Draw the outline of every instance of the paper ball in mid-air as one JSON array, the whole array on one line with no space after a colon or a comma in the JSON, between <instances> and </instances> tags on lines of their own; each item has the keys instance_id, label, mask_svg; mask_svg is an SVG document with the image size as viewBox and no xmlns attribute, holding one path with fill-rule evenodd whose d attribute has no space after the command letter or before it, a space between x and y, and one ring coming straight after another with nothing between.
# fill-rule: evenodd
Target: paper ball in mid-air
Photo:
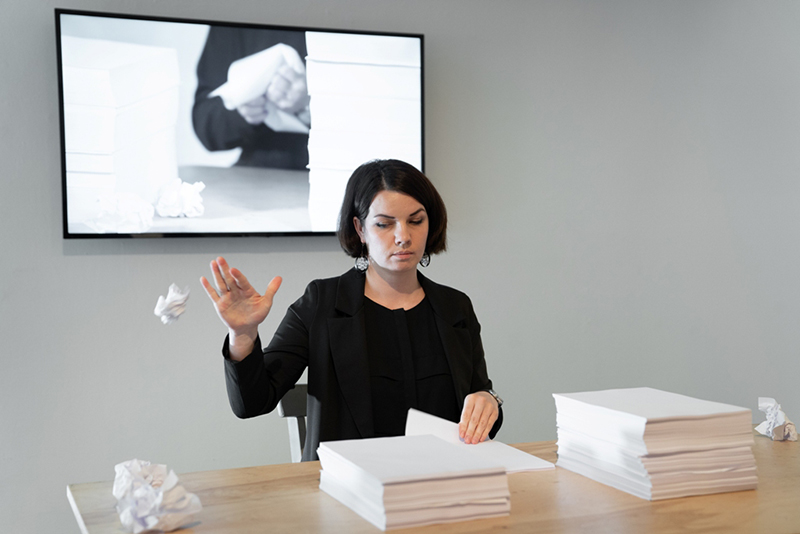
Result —
<instances>
[{"instance_id":1,"label":"paper ball in mid-air","mask_svg":"<svg viewBox=\"0 0 800 534\"><path fill-rule=\"evenodd\" d=\"M160 317L163 324L170 324L177 320L184 312L186 308L186 304L190 292L188 287L181 291L176 284L172 283L169 287L167 297L159 296L154 312L155 315Z\"/></svg>"}]
</instances>

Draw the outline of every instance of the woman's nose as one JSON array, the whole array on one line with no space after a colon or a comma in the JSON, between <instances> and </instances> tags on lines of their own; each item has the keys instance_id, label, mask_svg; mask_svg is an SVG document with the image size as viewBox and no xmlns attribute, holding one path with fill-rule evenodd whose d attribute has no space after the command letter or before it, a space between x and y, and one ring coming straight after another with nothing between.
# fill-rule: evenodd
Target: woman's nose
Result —
<instances>
[{"instance_id":1,"label":"woman's nose","mask_svg":"<svg viewBox=\"0 0 800 534\"><path fill-rule=\"evenodd\" d=\"M398 224L395 233L395 240L396 244L402 244L408 242L410 239L410 235L407 228L405 224Z\"/></svg>"}]
</instances>

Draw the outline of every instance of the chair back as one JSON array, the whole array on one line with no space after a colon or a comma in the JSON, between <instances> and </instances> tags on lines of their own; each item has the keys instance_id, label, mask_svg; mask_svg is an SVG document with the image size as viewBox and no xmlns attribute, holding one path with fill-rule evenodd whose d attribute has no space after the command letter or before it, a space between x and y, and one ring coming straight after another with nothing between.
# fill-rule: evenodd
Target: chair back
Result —
<instances>
[{"instance_id":1,"label":"chair back","mask_svg":"<svg viewBox=\"0 0 800 534\"><path fill-rule=\"evenodd\" d=\"M306 435L306 414L307 392L307 384L296 384L293 389L290 389L278 403L278 412L280 416L287 419L289 430L289 435L291 458L293 463L301 462Z\"/></svg>"}]
</instances>

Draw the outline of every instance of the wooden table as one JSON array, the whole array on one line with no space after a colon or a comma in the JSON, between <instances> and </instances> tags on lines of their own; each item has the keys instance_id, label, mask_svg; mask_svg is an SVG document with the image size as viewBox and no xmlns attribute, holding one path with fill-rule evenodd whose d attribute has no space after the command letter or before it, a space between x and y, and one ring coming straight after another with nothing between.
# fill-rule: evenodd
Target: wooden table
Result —
<instances>
[{"instance_id":1,"label":"wooden table","mask_svg":"<svg viewBox=\"0 0 800 534\"><path fill-rule=\"evenodd\" d=\"M761 532L775 534L800 532L800 442L775 442L763 437L756 437L754 450L758 468L759 486L757 490L648 502L560 468L550 471L510 474L509 479L511 494L511 516L401 530L418 533L475 533L491 531L530 533L590 532L595 533L685 533L689 532L750 533ZM205 508L182 534L290 532L355 533L375 533L380 531L343 505L318 489L320 464L309 462L182 474L180 478L186 489L198 495ZM84 534L123 533L115 508L111 481L68 485L67 494L76 518ZM514 445L520 449L550 461L556 461L555 441Z\"/></svg>"}]
</instances>

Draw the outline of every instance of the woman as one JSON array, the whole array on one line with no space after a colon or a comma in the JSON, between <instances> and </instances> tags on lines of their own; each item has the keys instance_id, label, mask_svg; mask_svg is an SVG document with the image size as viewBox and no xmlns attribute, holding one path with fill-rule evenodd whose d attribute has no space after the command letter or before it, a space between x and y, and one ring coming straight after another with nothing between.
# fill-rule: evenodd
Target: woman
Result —
<instances>
[{"instance_id":1,"label":"woman","mask_svg":"<svg viewBox=\"0 0 800 534\"><path fill-rule=\"evenodd\" d=\"M270 412L308 367L307 436L302 460L315 460L319 441L402 435L409 406L458 422L460 437L467 443L477 443L495 435L502 422L501 400L494 392L486 370L479 325L468 296L458 291L432 282L417 271L417 264L428 265L431 255L446 250L446 211L442 200L429 180L411 165L394 159L368 162L355 170L348 183L339 219L338 235L343 250L356 259L356 267L339 277L312 281L301 298L291 305L267 349L262 352L258 326L268 314L282 278L275 276L261 296L239 270L230 268L221 256L210 263L217 290L203 277L201 282L230 333L223 346L229 399L236 416L249 417Z\"/></svg>"}]
</instances>

